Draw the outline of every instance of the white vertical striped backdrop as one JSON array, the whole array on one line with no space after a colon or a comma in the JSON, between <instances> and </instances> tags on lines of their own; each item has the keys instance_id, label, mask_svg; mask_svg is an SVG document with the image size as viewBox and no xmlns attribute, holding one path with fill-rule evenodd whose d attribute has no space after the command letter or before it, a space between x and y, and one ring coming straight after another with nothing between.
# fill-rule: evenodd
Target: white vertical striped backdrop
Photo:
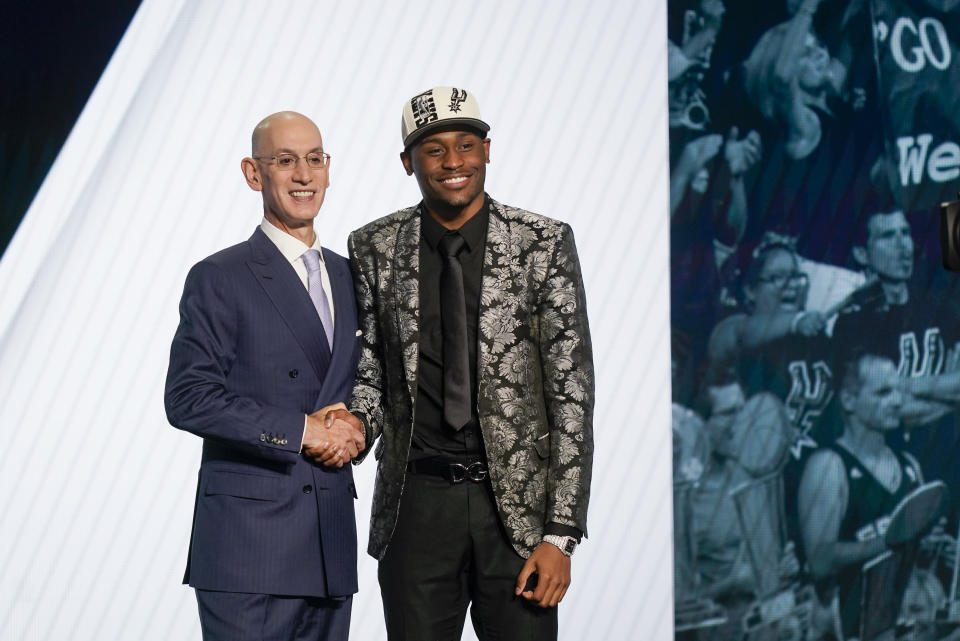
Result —
<instances>
[{"instance_id":1,"label":"white vertical striped backdrop","mask_svg":"<svg viewBox=\"0 0 960 641\"><path fill-rule=\"evenodd\" d=\"M293 108L316 119L333 159L331 187L318 221L322 241L343 254L348 231L420 198L415 181L404 174L399 161L401 103L413 93L437 84L467 87L478 96L483 115L493 128L487 190L499 200L568 221L576 232L585 277L597 367L596 455L589 537L574 559L574 583L560 610L562 640L672 638L669 387L665 1L659 0L549 0L465 2L199 1L145 0L0 265L0 640L200 639L193 592L180 584L189 533L200 445L196 437L170 428L163 415L162 388L183 280L190 265L213 251L248 237L261 215L259 196L244 185L239 167L253 126L266 113ZM352 639L385 639L374 560L362 557ZM364 549L374 466L369 462L358 469L360 545Z\"/></svg>"}]
</instances>

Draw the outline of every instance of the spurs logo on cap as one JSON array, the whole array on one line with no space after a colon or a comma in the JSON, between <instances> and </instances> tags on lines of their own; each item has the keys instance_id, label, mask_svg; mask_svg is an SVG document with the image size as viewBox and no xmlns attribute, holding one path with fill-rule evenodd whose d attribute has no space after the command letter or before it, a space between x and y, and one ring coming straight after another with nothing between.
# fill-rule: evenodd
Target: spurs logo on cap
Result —
<instances>
[{"instance_id":1,"label":"spurs logo on cap","mask_svg":"<svg viewBox=\"0 0 960 641\"><path fill-rule=\"evenodd\" d=\"M474 132L484 137L490 129L489 125L481 119L476 99L467 89L446 86L431 88L416 95L404 103L401 124L401 132L405 148L426 135L441 128L452 129L461 128L466 131Z\"/></svg>"},{"instance_id":2,"label":"spurs logo on cap","mask_svg":"<svg viewBox=\"0 0 960 641\"><path fill-rule=\"evenodd\" d=\"M411 101L411 106L415 122L415 126L418 128L432 121L436 121L438 117L433 95L432 90L428 90L414 97Z\"/></svg>"},{"instance_id":3,"label":"spurs logo on cap","mask_svg":"<svg viewBox=\"0 0 960 641\"><path fill-rule=\"evenodd\" d=\"M449 110L456 113L460 112L462 103L467 99L467 91L463 89L452 88L451 97L449 106Z\"/></svg>"}]
</instances>

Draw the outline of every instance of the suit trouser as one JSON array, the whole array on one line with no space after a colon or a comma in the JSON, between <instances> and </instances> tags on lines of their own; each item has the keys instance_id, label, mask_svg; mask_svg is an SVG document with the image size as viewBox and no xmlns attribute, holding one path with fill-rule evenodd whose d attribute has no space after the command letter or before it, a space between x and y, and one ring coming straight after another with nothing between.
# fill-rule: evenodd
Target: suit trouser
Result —
<instances>
[{"instance_id":1,"label":"suit trouser","mask_svg":"<svg viewBox=\"0 0 960 641\"><path fill-rule=\"evenodd\" d=\"M341 599L329 599L317 597L298 597L212 591L196 589L202 632L204 641L346 641L349 633L352 597Z\"/></svg>"},{"instance_id":2,"label":"suit trouser","mask_svg":"<svg viewBox=\"0 0 960 641\"><path fill-rule=\"evenodd\" d=\"M474 628L480 641L549 641L557 639L557 608L542 609L514 595L515 581L525 561L512 548L498 517L489 483L465 482L455 485L440 477L408 473L401 498L398 522L378 571L389 641L460 641L468 604Z\"/></svg>"}]
</instances>

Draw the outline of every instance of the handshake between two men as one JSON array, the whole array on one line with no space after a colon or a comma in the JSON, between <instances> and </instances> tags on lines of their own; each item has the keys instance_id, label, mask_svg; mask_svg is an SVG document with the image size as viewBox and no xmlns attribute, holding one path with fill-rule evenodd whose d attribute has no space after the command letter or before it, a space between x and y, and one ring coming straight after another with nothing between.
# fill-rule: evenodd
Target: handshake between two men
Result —
<instances>
[{"instance_id":1,"label":"handshake between two men","mask_svg":"<svg viewBox=\"0 0 960 641\"><path fill-rule=\"evenodd\" d=\"M308 458L323 465L339 468L354 459L365 447L365 439L363 426L359 419L349 412L343 402L321 408L321 409L307 416L301 452Z\"/></svg>"}]
</instances>

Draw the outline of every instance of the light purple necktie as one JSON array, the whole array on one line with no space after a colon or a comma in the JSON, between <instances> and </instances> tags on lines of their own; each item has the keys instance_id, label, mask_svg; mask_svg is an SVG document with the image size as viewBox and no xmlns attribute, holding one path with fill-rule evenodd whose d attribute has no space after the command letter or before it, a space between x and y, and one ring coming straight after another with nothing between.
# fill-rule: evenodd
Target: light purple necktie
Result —
<instances>
[{"instance_id":1,"label":"light purple necktie","mask_svg":"<svg viewBox=\"0 0 960 641\"><path fill-rule=\"evenodd\" d=\"M333 320L330 305L323 287L320 266L320 255L317 249L309 249L302 256L308 272L308 292L320 318L327 338L328 345L332 351L333 333Z\"/></svg>"}]
</instances>

